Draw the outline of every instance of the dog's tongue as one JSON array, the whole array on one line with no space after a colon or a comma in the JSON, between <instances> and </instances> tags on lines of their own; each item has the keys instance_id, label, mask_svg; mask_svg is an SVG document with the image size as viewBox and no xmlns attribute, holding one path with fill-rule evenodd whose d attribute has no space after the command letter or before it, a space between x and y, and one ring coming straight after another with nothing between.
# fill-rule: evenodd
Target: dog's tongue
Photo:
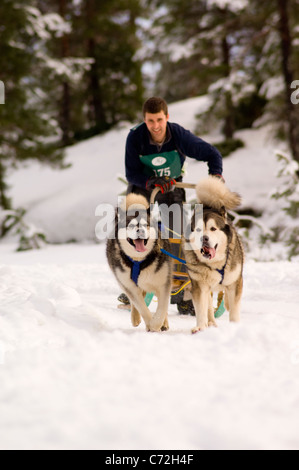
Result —
<instances>
[{"instance_id":1,"label":"dog's tongue","mask_svg":"<svg viewBox=\"0 0 299 470\"><path fill-rule=\"evenodd\" d=\"M134 240L136 251L142 253L146 251L146 248L144 244L144 240L142 239L137 239L135 240Z\"/></svg>"},{"instance_id":2,"label":"dog's tongue","mask_svg":"<svg viewBox=\"0 0 299 470\"><path fill-rule=\"evenodd\" d=\"M211 247L208 247L204 246L203 248L205 255L208 255L210 259L213 259L216 255L216 249Z\"/></svg>"}]
</instances>

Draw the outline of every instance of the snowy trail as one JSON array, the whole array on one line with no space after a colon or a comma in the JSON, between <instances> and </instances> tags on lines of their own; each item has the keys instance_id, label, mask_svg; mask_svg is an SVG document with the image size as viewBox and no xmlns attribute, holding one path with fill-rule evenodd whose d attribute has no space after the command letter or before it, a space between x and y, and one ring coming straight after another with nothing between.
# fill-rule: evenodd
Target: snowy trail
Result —
<instances>
[{"instance_id":1,"label":"snowy trail","mask_svg":"<svg viewBox=\"0 0 299 470\"><path fill-rule=\"evenodd\" d=\"M239 325L229 325L227 313L218 322L218 327L193 336L189 333L195 318L178 316L174 307L170 307L170 332L158 334L146 334L143 323L137 330L131 327L129 313L115 309L119 289L106 264L104 245L79 245L53 246L39 252L14 254L7 245L0 245L0 417L0 449L7 449L298 449L299 395L299 263L257 263L250 261L246 264L242 319Z\"/></svg>"}]
</instances>

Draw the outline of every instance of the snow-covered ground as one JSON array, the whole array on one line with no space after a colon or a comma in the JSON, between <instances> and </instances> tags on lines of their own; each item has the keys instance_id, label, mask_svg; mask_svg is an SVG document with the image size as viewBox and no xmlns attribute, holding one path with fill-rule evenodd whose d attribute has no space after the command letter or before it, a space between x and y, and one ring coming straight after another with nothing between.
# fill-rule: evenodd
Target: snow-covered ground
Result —
<instances>
[{"instance_id":1,"label":"snow-covered ground","mask_svg":"<svg viewBox=\"0 0 299 470\"><path fill-rule=\"evenodd\" d=\"M68 149L67 160L73 166L61 172L32 163L10 174L11 196L15 205L27 208L26 221L42 228L50 241L64 244L47 246L41 250L16 254L14 238L0 242L0 449L298 449L299 395L299 263L282 261L268 263L256 262L252 259L284 259L270 245L268 256L261 255L257 239L255 251L247 257L241 324L229 324L227 313L218 322L218 327L193 336L189 333L196 319L177 315L175 306L170 306L170 331L158 334L146 333L143 323L136 330L131 326L129 313L117 309L117 297L120 292L106 262L104 244L93 244L97 205L104 202L115 204L124 187L117 179L117 175L124 174L124 145L130 124ZM247 146L224 160L224 172L228 186L242 194L245 206L264 210L264 220L275 217L276 203L268 195L278 183L274 146L268 138L268 128L239 132ZM176 103L170 107L171 119L193 130L195 124L194 116L207 105L206 97ZM207 174L206 165L190 160L185 181L195 182ZM81 244L65 244L69 240L78 240Z\"/></svg>"},{"instance_id":2,"label":"snow-covered ground","mask_svg":"<svg viewBox=\"0 0 299 470\"><path fill-rule=\"evenodd\" d=\"M130 326L130 313L117 310L118 287L106 264L104 245L66 245L49 247L39 252L13 253L10 246L0 245L0 376L0 449L295 449L299 448L298 424L299 420L299 263L262 263L248 262L245 269L245 287L241 324L229 324L227 312L218 322L218 327L196 335L189 334L195 318L178 316L174 306L170 306L170 331L158 334L146 333L143 323L136 329Z\"/></svg>"}]
</instances>

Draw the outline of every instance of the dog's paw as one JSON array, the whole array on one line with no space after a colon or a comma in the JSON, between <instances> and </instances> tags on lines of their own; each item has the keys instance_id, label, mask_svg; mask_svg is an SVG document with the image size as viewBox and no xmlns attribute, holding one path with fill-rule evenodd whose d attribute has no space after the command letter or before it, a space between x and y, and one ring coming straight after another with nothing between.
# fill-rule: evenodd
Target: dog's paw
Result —
<instances>
[{"instance_id":1,"label":"dog's paw","mask_svg":"<svg viewBox=\"0 0 299 470\"><path fill-rule=\"evenodd\" d=\"M152 318L151 322L150 323L150 331L153 332L160 332L164 325L164 323L161 327L161 319L159 318Z\"/></svg>"},{"instance_id":2,"label":"dog's paw","mask_svg":"<svg viewBox=\"0 0 299 470\"><path fill-rule=\"evenodd\" d=\"M169 330L169 326L166 326L164 325L162 326L160 331L164 332Z\"/></svg>"},{"instance_id":3,"label":"dog's paw","mask_svg":"<svg viewBox=\"0 0 299 470\"><path fill-rule=\"evenodd\" d=\"M169 324L168 319L167 317L163 324L161 328L161 331L168 331L169 329Z\"/></svg>"},{"instance_id":4,"label":"dog's paw","mask_svg":"<svg viewBox=\"0 0 299 470\"><path fill-rule=\"evenodd\" d=\"M159 332L161 331L161 327L150 326L148 331L153 332Z\"/></svg>"},{"instance_id":5,"label":"dog's paw","mask_svg":"<svg viewBox=\"0 0 299 470\"><path fill-rule=\"evenodd\" d=\"M204 325L200 326L196 326L195 328L192 328L191 333L194 335L200 331L204 331L206 329L208 325Z\"/></svg>"},{"instance_id":6,"label":"dog's paw","mask_svg":"<svg viewBox=\"0 0 299 470\"><path fill-rule=\"evenodd\" d=\"M217 328L218 326L215 320L209 320L208 325L208 327L215 327Z\"/></svg>"},{"instance_id":7,"label":"dog's paw","mask_svg":"<svg viewBox=\"0 0 299 470\"><path fill-rule=\"evenodd\" d=\"M192 334L195 334L199 332L204 330L204 328L200 327L194 327L191 331Z\"/></svg>"},{"instance_id":8,"label":"dog's paw","mask_svg":"<svg viewBox=\"0 0 299 470\"><path fill-rule=\"evenodd\" d=\"M141 317L140 314L135 312L135 313L131 315L131 319L133 327L138 327L140 324L142 320L141 321Z\"/></svg>"}]
</instances>

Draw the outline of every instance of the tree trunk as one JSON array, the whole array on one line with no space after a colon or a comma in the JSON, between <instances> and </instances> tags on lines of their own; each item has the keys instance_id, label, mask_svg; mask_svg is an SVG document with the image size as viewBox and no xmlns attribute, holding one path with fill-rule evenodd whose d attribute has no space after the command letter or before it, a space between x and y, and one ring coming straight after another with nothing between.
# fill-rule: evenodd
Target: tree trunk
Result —
<instances>
[{"instance_id":1,"label":"tree trunk","mask_svg":"<svg viewBox=\"0 0 299 470\"><path fill-rule=\"evenodd\" d=\"M94 118L96 130L97 129L100 131L105 129L106 125L105 112L104 110L102 96L99 79L97 62L95 48L96 50L96 45L94 39L90 38L88 42L88 53L89 57L93 58L94 62L91 67L89 75L90 77L90 85L91 99L92 113Z\"/></svg>"},{"instance_id":2,"label":"tree trunk","mask_svg":"<svg viewBox=\"0 0 299 470\"><path fill-rule=\"evenodd\" d=\"M70 111L71 107L70 100L70 84L65 80L62 84L62 95L60 103L60 125L62 132L62 142L63 146L68 146L71 142L71 124ZM69 40L67 36L63 35L61 39L61 57L64 58L69 56ZM65 19L66 13L66 0L59 0L59 12L61 16Z\"/></svg>"},{"instance_id":3,"label":"tree trunk","mask_svg":"<svg viewBox=\"0 0 299 470\"><path fill-rule=\"evenodd\" d=\"M86 0L85 6L86 10L86 24L87 30L89 30L87 46L87 55L94 60L89 72L90 90L90 100L89 98L90 113L93 119L96 132L99 132L106 129L106 114L104 108L102 91L100 85L100 79L99 75L97 53L96 55L97 43L95 37L99 38L99 32L95 35L94 26L95 0Z\"/></svg>"},{"instance_id":4,"label":"tree trunk","mask_svg":"<svg viewBox=\"0 0 299 470\"><path fill-rule=\"evenodd\" d=\"M5 182L5 172L6 174L5 168L0 159L0 207L4 210L10 210L11 208L11 202L9 198L7 197L6 192L8 188L6 183Z\"/></svg>"},{"instance_id":5,"label":"tree trunk","mask_svg":"<svg viewBox=\"0 0 299 470\"><path fill-rule=\"evenodd\" d=\"M234 108L231 93L228 89L225 93L225 122L223 131L226 139L229 140L233 139L235 130L234 115ZM222 44L223 64L225 72L225 77L229 78L231 70L230 61L230 49L226 35L222 40Z\"/></svg>"},{"instance_id":6,"label":"tree trunk","mask_svg":"<svg viewBox=\"0 0 299 470\"><path fill-rule=\"evenodd\" d=\"M286 94L286 107L288 115L289 133L289 142L294 159L299 163L299 126L296 107L291 101L291 85L295 78L291 63L292 51L292 40L290 28L289 5L289 0L277 0L279 15L279 30L281 42L282 62L282 67L285 84Z\"/></svg>"},{"instance_id":7,"label":"tree trunk","mask_svg":"<svg viewBox=\"0 0 299 470\"><path fill-rule=\"evenodd\" d=\"M4 210L11 210L11 202L9 198L7 196L6 192L8 188L6 183L5 182L5 168L0 159L0 208ZM0 239L4 236L7 231L4 224L6 217L0 224Z\"/></svg>"}]
</instances>

